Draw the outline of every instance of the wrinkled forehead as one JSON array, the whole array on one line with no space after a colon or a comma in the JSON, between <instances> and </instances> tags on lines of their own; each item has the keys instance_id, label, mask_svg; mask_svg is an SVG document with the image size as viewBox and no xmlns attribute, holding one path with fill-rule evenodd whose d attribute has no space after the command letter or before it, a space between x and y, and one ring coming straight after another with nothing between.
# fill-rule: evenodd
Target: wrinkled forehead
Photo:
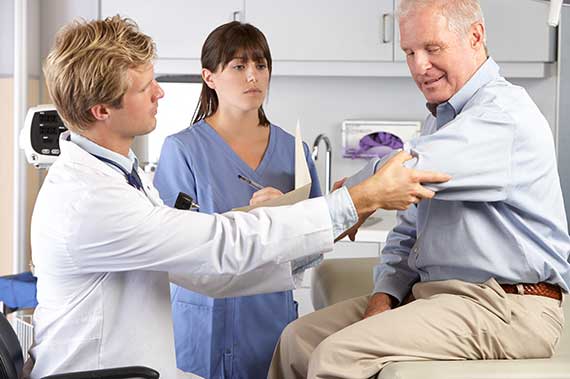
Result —
<instances>
[{"instance_id":1,"label":"wrinkled forehead","mask_svg":"<svg viewBox=\"0 0 570 379\"><path fill-rule=\"evenodd\" d=\"M456 37L450 30L447 18L440 12L435 9L430 10L426 8L424 9L414 10L399 18L400 40L401 47L404 49L416 44L424 45L436 41L445 42Z\"/></svg>"}]
</instances>

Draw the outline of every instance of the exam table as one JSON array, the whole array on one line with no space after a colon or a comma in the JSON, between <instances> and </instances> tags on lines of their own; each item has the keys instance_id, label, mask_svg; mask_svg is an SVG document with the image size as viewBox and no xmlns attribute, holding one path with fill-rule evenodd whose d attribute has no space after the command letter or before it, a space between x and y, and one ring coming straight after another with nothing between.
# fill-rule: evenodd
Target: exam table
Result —
<instances>
[{"instance_id":1,"label":"exam table","mask_svg":"<svg viewBox=\"0 0 570 379\"><path fill-rule=\"evenodd\" d=\"M565 327L554 357L547 359L445 361L415 361L390 363L378 374L377 379L498 379L570 379L570 328ZM377 258L349 258L345 259L326 259L315 269L312 279L311 293L313 304L316 310L343 300L371 293L373 287L372 276L372 269L377 263ZM566 319L570 321L570 305L568 299L564 300L564 308ZM533 343L530 341L521 341L521 343Z\"/></svg>"}]
</instances>

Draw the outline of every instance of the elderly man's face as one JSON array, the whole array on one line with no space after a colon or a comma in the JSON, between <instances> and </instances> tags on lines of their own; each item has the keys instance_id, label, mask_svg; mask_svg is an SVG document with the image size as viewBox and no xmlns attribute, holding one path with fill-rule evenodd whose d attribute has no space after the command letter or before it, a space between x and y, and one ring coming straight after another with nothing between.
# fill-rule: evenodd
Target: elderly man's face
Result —
<instances>
[{"instance_id":1,"label":"elderly man's face","mask_svg":"<svg viewBox=\"0 0 570 379\"><path fill-rule=\"evenodd\" d=\"M476 71L481 63L481 48L483 48L482 36L471 33L461 36L449 30L447 19L431 7L421 9L415 10L400 19L401 48L406 53L408 65L413 78L428 102L438 104L449 100L455 93L459 91Z\"/></svg>"}]
</instances>

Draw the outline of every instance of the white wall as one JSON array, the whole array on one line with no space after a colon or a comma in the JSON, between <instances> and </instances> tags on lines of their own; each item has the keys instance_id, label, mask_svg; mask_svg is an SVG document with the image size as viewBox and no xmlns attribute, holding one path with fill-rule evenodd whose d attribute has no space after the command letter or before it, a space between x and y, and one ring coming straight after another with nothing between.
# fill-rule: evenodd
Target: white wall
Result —
<instances>
[{"instance_id":1,"label":"white wall","mask_svg":"<svg viewBox=\"0 0 570 379\"><path fill-rule=\"evenodd\" d=\"M89 20L98 18L99 12L99 1L95 0L40 0L40 30L39 49L41 56L40 60L43 61L51 49L54 43L56 33L61 27L75 19L81 18ZM41 97L43 102L47 101L46 89L42 85ZM43 78L43 74L40 76Z\"/></svg>"}]
</instances>

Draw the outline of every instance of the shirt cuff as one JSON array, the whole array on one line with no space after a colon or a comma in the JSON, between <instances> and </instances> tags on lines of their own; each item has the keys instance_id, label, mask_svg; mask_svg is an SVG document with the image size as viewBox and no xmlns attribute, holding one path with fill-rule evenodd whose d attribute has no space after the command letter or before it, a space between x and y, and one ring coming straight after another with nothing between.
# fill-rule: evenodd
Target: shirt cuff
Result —
<instances>
[{"instance_id":1,"label":"shirt cuff","mask_svg":"<svg viewBox=\"0 0 570 379\"><path fill-rule=\"evenodd\" d=\"M400 304L408 294L413 284L417 280L413 280L405 275L386 274L385 272L380 272L378 265L374 269L374 288L372 293L385 293L392 296L397 299Z\"/></svg>"},{"instance_id":2,"label":"shirt cuff","mask_svg":"<svg viewBox=\"0 0 570 379\"><path fill-rule=\"evenodd\" d=\"M316 254L309 256L300 258L292 260L292 274L295 275L303 272L308 269L312 268L320 264L323 259L323 254Z\"/></svg>"},{"instance_id":3,"label":"shirt cuff","mask_svg":"<svg viewBox=\"0 0 570 379\"><path fill-rule=\"evenodd\" d=\"M358 215L355 207L347 188L343 186L337 190L325 196L325 199L327 203L332 224L333 234L333 238L335 239L355 224L358 220Z\"/></svg>"}]
</instances>

